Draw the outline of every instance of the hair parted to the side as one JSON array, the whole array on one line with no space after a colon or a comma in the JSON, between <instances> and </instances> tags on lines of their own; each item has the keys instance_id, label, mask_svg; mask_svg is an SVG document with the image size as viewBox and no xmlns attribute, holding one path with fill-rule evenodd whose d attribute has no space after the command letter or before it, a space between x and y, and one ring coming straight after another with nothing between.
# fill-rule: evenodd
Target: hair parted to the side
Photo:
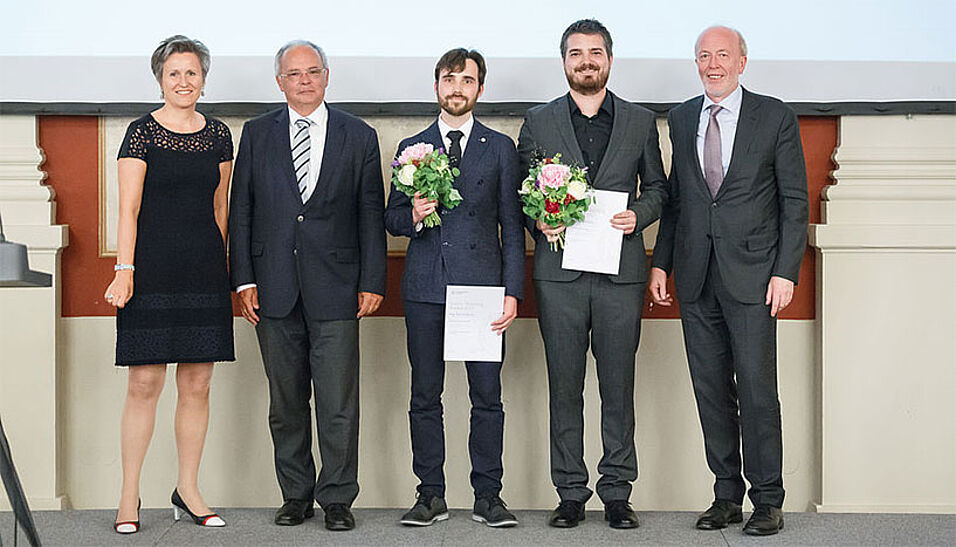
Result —
<instances>
[{"instance_id":1,"label":"hair parted to the side","mask_svg":"<svg viewBox=\"0 0 956 547\"><path fill-rule=\"evenodd\" d=\"M158 83L162 83L162 71L165 63L171 55L179 53L192 53L196 55L200 63L203 78L205 79L209 71L211 60L209 49L199 40L191 39L182 35L174 35L163 40L155 50L151 57L151 69Z\"/></svg>"},{"instance_id":2,"label":"hair parted to the side","mask_svg":"<svg viewBox=\"0 0 956 547\"><path fill-rule=\"evenodd\" d=\"M695 57L697 56L699 49L700 42L703 36L708 32L715 29L724 29L735 33L739 41L740 54L745 57L748 55L747 44L741 32L735 28L723 25L714 25L704 29L698 36L694 48Z\"/></svg>"},{"instance_id":3,"label":"hair parted to the side","mask_svg":"<svg viewBox=\"0 0 956 547\"><path fill-rule=\"evenodd\" d=\"M277 52L274 59L274 68L276 77L280 75L280 65L282 58L287 51L295 47L302 46L308 47L317 53L323 65L321 68L329 68L329 67L326 55L323 49L310 41L306 40L297 39L288 42L281 47Z\"/></svg>"},{"instance_id":4,"label":"hair parted to the side","mask_svg":"<svg viewBox=\"0 0 956 547\"><path fill-rule=\"evenodd\" d=\"M566 55L568 38L573 34L600 35L603 39L606 52L608 57L613 57L612 48L613 42L609 31L602 23L595 19L581 19L571 24L564 32L561 38L560 45L561 58L564 59Z\"/></svg>"},{"instance_id":5,"label":"hair parted to the side","mask_svg":"<svg viewBox=\"0 0 956 547\"><path fill-rule=\"evenodd\" d=\"M483 85L487 71L485 61L481 53L476 50L470 50L463 48L455 48L443 54L436 64L434 74L437 83L441 73L444 69L450 72L456 72L464 70L467 60L470 59L476 63L478 70L478 80L479 86Z\"/></svg>"}]
</instances>

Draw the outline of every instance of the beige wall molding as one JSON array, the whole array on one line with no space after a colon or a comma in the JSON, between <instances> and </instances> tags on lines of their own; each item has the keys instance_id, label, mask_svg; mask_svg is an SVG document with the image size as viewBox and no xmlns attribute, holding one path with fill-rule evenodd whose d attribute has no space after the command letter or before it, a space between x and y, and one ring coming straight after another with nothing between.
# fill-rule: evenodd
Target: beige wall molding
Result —
<instances>
[{"instance_id":1,"label":"beige wall molding","mask_svg":"<svg viewBox=\"0 0 956 547\"><path fill-rule=\"evenodd\" d=\"M833 226L857 226L860 233L848 240L836 244L842 248L855 237L870 241L869 230L884 227L927 226L926 238L931 241L930 248L937 248L941 245L953 247L956 235L941 238L930 226L952 226L956 220L956 135L956 129L939 123L938 118L922 119L900 117L867 117L845 118L841 121L841 142L833 157L839 168L833 174L839 183L824 188L822 206L822 225L817 228L820 246L827 246L827 240L845 240L849 233L845 230L837 234L831 234ZM859 144L864 137L870 137L860 125L874 124L873 130L884 136L878 145ZM914 237L905 236L900 244L907 247L914 245ZM920 134L913 128L926 126L928 134ZM899 239L891 236L882 247L892 246L890 240ZM895 142L899 146L887 146Z\"/></svg>"},{"instance_id":2,"label":"beige wall molding","mask_svg":"<svg viewBox=\"0 0 956 547\"><path fill-rule=\"evenodd\" d=\"M34 116L2 116L0 120L0 210L5 226L39 224L49 226L53 220L53 189L41 183L47 176L39 167L45 159L42 151L36 145L36 120ZM29 134L34 139L30 141L22 140ZM30 242L19 241L26 244Z\"/></svg>"},{"instance_id":3,"label":"beige wall molding","mask_svg":"<svg viewBox=\"0 0 956 547\"><path fill-rule=\"evenodd\" d=\"M823 223L810 227L810 242L817 250L819 415L819 441L821 466L819 512L955 513L956 507L956 343L952 342L956 321L956 117L949 116L842 117L834 185L825 189L821 205Z\"/></svg>"},{"instance_id":4,"label":"beige wall molding","mask_svg":"<svg viewBox=\"0 0 956 547\"><path fill-rule=\"evenodd\" d=\"M913 225L899 226L872 224L836 225L816 225L812 227L810 244L824 252L880 249L890 252L894 250L903 251L919 251L917 250L952 252L956 247L956 228L952 225Z\"/></svg>"},{"instance_id":5,"label":"beige wall molding","mask_svg":"<svg viewBox=\"0 0 956 547\"><path fill-rule=\"evenodd\" d=\"M952 514L956 513L956 505L825 505L815 505L814 510L819 513L872 513L883 514L894 513L925 514Z\"/></svg>"},{"instance_id":6,"label":"beige wall molding","mask_svg":"<svg viewBox=\"0 0 956 547\"><path fill-rule=\"evenodd\" d=\"M59 260L61 249L67 245L67 227L54 225L53 190L41 183L47 175L40 169L45 156L37 146L37 125L34 116L0 116L0 134L4 138L0 147L0 206L6 238L27 245L31 269L53 273L53 286L49 288L0 288L0 413L18 471L32 509L60 509L70 503L63 493L61 430L62 401L59 397L58 337L59 315ZM0 500L0 510L8 509L7 499Z\"/></svg>"},{"instance_id":7,"label":"beige wall molding","mask_svg":"<svg viewBox=\"0 0 956 547\"><path fill-rule=\"evenodd\" d=\"M925 147L901 145L897 146L855 146L841 142L834 156L835 162L839 165L838 176L842 185L859 181L868 183L874 180L887 180L892 182L902 180L937 180L946 181L956 178L956 149L948 146L933 146L929 144Z\"/></svg>"},{"instance_id":8,"label":"beige wall molding","mask_svg":"<svg viewBox=\"0 0 956 547\"><path fill-rule=\"evenodd\" d=\"M824 198L829 201L829 206L838 201L859 200L872 200L876 201L889 200L908 201L941 200L956 200L956 187L945 179L935 183L927 183L900 185L900 178L889 180L867 179L863 184L853 181L845 181L842 177L843 169L839 170L840 178L840 184L825 187L823 193ZM911 221L920 222L920 218L910 218ZM956 178L955 174L950 178Z\"/></svg>"}]
</instances>

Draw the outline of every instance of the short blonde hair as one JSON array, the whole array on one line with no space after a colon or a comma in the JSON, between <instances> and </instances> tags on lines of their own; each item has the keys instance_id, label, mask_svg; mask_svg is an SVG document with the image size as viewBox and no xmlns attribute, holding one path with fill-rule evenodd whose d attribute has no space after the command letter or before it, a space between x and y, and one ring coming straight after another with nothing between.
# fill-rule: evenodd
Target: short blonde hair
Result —
<instances>
[{"instance_id":1,"label":"short blonde hair","mask_svg":"<svg viewBox=\"0 0 956 547\"><path fill-rule=\"evenodd\" d=\"M723 29L728 30L736 34L738 38L740 51L742 56L747 56L748 52L746 42L741 32L734 28L722 25L713 25L703 30L698 36L695 42L694 50L695 58L698 53L700 42L704 34L712 30L719 29Z\"/></svg>"},{"instance_id":2,"label":"short blonde hair","mask_svg":"<svg viewBox=\"0 0 956 547\"><path fill-rule=\"evenodd\" d=\"M200 63L203 78L205 79L208 73L210 67L211 59L209 50L201 41L192 39L182 35L174 35L163 40L152 54L151 59L151 68L156 79L160 83L162 83L162 74L163 66L170 56L177 53L192 53L196 55Z\"/></svg>"}]
</instances>

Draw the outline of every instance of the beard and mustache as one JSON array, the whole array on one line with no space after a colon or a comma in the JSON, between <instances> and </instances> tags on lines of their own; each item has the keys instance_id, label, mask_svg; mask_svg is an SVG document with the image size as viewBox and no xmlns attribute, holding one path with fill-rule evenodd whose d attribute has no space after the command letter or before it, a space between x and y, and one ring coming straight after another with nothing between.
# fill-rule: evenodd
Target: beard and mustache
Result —
<instances>
[{"instance_id":1,"label":"beard and mustache","mask_svg":"<svg viewBox=\"0 0 956 547\"><path fill-rule=\"evenodd\" d=\"M570 88L575 91L584 95L591 95L597 93L605 87L609 78L609 66L602 70L600 66L592 63L586 63L573 68L570 72L566 68L566 77ZM587 70L593 70L595 73L585 76L580 74Z\"/></svg>"},{"instance_id":2,"label":"beard and mustache","mask_svg":"<svg viewBox=\"0 0 956 547\"><path fill-rule=\"evenodd\" d=\"M469 112L473 109L478 97L470 98L462 94L451 94L443 97L439 96L439 104L442 110L443 110L454 116L460 116ZM455 104L451 102L455 99L461 99L462 101Z\"/></svg>"}]
</instances>

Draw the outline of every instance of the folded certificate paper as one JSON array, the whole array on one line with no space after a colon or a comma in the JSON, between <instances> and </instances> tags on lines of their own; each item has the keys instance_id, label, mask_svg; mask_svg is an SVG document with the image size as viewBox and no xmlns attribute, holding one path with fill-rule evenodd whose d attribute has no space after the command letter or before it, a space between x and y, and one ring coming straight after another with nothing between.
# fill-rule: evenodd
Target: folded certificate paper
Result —
<instances>
[{"instance_id":1,"label":"folded certificate paper","mask_svg":"<svg viewBox=\"0 0 956 547\"><path fill-rule=\"evenodd\" d=\"M621 251L624 232L611 226L610 219L616 214L626 210L627 206L628 194L624 192L594 190L595 201L588 208L583 221L577 222L567 228L562 264L562 269L601 273L615 275L619 273Z\"/></svg>"},{"instance_id":2,"label":"folded certificate paper","mask_svg":"<svg viewBox=\"0 0 956 547\"><path fill-rule=\"evenodd\" d=\"M446 289L445 320L444 327L444 361L477 361L498 362L502 361L502 344L503 338L492 330L491 324L502 315L505 287L471 286L448 285Z\"/></svg>"}]
</instances>

